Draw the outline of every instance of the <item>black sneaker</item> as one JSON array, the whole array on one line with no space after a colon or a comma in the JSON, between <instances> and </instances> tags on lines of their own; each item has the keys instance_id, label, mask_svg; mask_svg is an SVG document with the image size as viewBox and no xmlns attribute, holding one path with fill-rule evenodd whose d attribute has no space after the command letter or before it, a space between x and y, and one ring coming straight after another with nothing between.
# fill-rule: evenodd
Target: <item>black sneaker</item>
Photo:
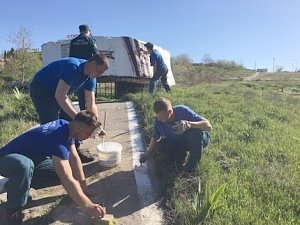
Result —
<instances>
[{"instance_id":1,"label":"black sneaker","mask_svg":"<svg viewBox=\"0 0 300 225\"><path fill-rule=\"evenodd\" d=\"M95 158L91 155L89 155L85 152L84 154L80 149L77 149L77 151L82 163L88 163L94 161Z\"/></svg>"},{"instance_id":2,"label":"black sneaker","mask_svg":"<svg viewBox=\"0 0 300 225\"><path fill-rule=\"evenodd\" d=\"M23 224L24 214L25 213L23 213L21 208L14 208L12 209L7 209L7 214L8 224L11 225L21 225Z\"/></svg>"}]
</instances>

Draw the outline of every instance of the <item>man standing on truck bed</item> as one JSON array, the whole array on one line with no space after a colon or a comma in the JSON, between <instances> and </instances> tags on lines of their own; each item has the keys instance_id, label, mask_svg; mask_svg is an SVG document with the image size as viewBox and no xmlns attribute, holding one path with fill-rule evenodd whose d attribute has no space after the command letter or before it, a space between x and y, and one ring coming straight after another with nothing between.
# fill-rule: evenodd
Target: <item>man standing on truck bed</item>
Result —
<instances>
[{"instance_id":1,"label":"man standing on truck bed","mask_svg":"<svg viewBox=\"0 0 300 225\"><path fill-rule=\"evenodd\" d=\"M160 79L164 88L167 92L171 91L170 85L167 82L167 76L168 70L167 66L164 61L160 53L155 49L153 49L153 44L149 42L148 41L145 45L149 54L150 54L150 65L153 66L153 76L150 81L149 87L149 91L151 94L155 93L157 84L159 82L159 78Z\"/></svg>"}]
</instances>

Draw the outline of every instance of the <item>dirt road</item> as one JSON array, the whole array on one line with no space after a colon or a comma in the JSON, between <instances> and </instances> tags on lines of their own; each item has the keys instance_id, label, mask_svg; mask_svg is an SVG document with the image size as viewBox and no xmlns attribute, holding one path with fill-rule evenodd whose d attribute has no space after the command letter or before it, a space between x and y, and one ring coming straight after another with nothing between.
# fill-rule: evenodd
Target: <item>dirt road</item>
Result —
<instances>
[{"instance_id":1,"label":"dirt road","mask_svg":"<svg viewBox=\"0 0 300 225\"><path fill-rule=\"evenodd\" d=\"M245 81L252 81L257 79L260 74L259 72L256 72L252 75L244 78Z\"/></svg>"}]
</instances>

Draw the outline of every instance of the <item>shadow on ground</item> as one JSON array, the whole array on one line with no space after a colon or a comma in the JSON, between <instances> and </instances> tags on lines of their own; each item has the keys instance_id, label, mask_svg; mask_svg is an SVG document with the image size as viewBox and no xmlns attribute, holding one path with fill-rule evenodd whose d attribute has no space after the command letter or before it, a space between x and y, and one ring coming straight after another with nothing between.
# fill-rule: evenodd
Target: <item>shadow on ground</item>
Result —
<instances>
[{"instance_id":1,"label":"shadow on ground","mask_svg":"<svg viewBox=\"0 0 300 225\"><path fill-rule=\"evenodd\" d=\"M110 175L103 178L99 178L89 186L96 190L97 194L91 198L92 201L98 203L103 202L106 208L107 212L113 214L115 218L119 218L123 217L132 216L144 207L146 207L145 202L141 203L138 196L135 183L134 171L121 171L113 173ZM78 206L65 194L62 194L57 196L45 197L38 199L32 198L34 199L27 204L25 212L28 214L34 213L37 207L42 207L50 204L52 205L48 210L45 215L31 215L24 223L24 225L33 225L64 224L85 225L94 224L91 218L85 213L83 209ZM88 165L88 168L85 168L87 176L101 176L101 171L97 170L96 163ZM0 204L0 225L6 225L6 203ZM63 188L60 185L54 188ZM150 205L155 202L146 202ZM154 199L156 202L158 199Z\"/></svg>"}]
</instances>

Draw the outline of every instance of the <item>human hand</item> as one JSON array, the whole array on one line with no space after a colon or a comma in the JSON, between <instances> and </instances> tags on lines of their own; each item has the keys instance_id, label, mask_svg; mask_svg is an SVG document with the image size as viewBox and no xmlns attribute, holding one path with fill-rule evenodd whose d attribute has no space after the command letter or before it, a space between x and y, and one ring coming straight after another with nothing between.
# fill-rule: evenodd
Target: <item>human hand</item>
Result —
<instances>
[{"instance_id":1,"label":"human hand","mask_svg":"<svg viewBox=\"0 0 300 225\"><path fill-rule=\"evenodd\" d=\"M190 125L189 121L184 120L180 120L180 121L175 122L173 126L172 124L172 129L175 135L180 135L182 134L192 126Z\"/></svg>"},{"instance_id":2,"label":"human hand","mask_svg":"<svg viewBox=\"0 0 300 225\"><path fill-rule=\"evenodd\" d=\"M94 139L98 137L102 137L106 136L106 132L101 126L97 128L96 128L92 134L91 133L91 138L95 138Z\"/></svg>"},{"instance_id":3,"label":"human hand","mask_svg":"<svg viewBox=\"0 0 300 225\"><path fill-rule=\"evenodd\" d=\"M147 161L147 159L148 161L150 157L150 153L151 152L147 151L146 152L140 155L139 161L141 165Z\"/></svg>"},{"instance_id":4,"label":"human hand","mask_svg":"<svg viewBox=\"0 0 300 225\"><path fill-rule=\"evenodd\" d=\"M106 131L102 129L101 130L98 135L98 137L105 137L106 135Z\"/></svg>"},{"instance_id":5,"label":"human hand","mask_svg":"<svg viewBox=\"0 0 300 225\"><path fill-rule=\"evenodd\" d=\"M98 204L96 204L92 203L91 205L86 208L87 212L88 215L95 219L99 219L103 218L106 213L106 209L105 207Z\"/></svg>"}]
</instances>

